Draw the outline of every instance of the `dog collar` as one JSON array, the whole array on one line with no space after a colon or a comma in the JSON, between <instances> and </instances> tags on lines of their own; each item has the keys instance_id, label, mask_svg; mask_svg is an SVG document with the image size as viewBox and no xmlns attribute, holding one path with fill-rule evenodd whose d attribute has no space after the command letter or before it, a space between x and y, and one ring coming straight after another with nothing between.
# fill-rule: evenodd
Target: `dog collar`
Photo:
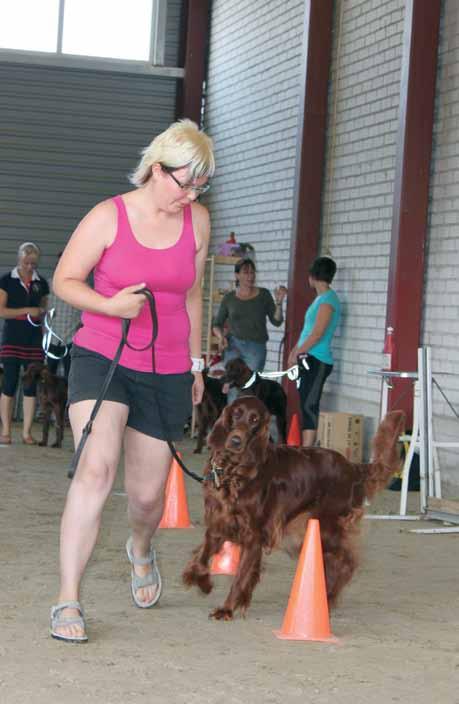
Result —
<instances>
[{"instance_id":1,"label":"dog collar","mask_svg":"<svg viewBox=\"0 0 459 704\"><path fill-rule=\"evenodd\" d=\"M245 389L246 389L250 387L256 380L257 376L257 372L253 372L252 376L249 379L243 387L240 388Z\"/></svg>"},{"instance_id":2,"label":"dog collar","mask_svg":"<svg viewBox=\"0 0 459 704\"><path fill-rule=\"evenodd\" d=\"M220 479L224 474L224 469L215 464L215 463L212 459L210 471L204 476L204 481L212 480L214 484L217 489L220 487L221 483Z\"/></svg>"}]
</instances>

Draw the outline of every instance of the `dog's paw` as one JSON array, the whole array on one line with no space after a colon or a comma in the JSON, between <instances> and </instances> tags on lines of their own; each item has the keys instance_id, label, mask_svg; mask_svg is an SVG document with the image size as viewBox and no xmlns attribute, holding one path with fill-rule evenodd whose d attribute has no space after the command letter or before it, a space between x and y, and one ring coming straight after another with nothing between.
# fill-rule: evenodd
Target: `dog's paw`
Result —
<instances>
[{"instance_id":1,"label":"dog's paw","mask_svg":"<svg viewBox=\"0 0 459 704\"><path fill-rule=\"evenodd\" d=\"M209 594L213 588L213 584L210 578L209 572L206 572L198 570L194 567L192 567L185 570L182 576L183 583L188 587L196 586L205 594Z\"/></svg>"},{"instance_id":2,"label":"dog's paw","mask_svg":"<svg viewBox=\"0 0 459 704\"><path fill-rule=\"evenodd\" d=\"M233 610L228 608L221 607L214 610L209 614L209 618L211 619L229 621L233 621Z\"/></svg>"}]
</instances>

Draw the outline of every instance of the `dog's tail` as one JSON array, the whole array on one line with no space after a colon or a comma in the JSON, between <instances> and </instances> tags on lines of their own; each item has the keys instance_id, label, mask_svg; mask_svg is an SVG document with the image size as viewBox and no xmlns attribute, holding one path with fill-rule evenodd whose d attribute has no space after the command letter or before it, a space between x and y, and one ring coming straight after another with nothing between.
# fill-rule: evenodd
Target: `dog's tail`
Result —
<instances>
[{"instance_id":1,"label":"dog's tail","mask_svg":"<svg viewBox=\"0 0 459 704\"><path fill-rule=\"evenodd\" d=\"M373 451L371 464L366 465L365 490L365 494L368 499L372 499L375 494L384 488L394 473L398 471L400 463L399 442L399 437L403 433L405 425L405 414L401 411L396 410L388 413L380 424L373 440L372 447Z\"/></svg>"}]
</instances>

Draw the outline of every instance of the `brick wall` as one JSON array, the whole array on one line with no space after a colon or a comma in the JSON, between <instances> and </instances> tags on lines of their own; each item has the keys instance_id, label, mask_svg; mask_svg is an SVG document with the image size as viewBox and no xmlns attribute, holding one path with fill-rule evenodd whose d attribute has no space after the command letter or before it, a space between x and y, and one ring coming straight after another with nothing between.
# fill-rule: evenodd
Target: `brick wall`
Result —
<instances>
[{"instance_id":1,"label":"brick wall","mask_svg":"<svg viewBox=\"0 0 459 704\"><path fill-rule=\"evenodd\" d=\"M379 413L380 383L367 375L368 368L380 368L384 338L398 121L405 0L348 0L337 5L329 104L321 250L337 259L338 273L334 284L343 302L344 317L335 342L335 369L326 386L322 408L365 414L366 453ZM276 0L260 3L214 1L213 8L206 126L216 141L217 173L208 203L212 212L214 249L234 229L239 239L256 245L260 284L270 287L287 278L292 215L300 84L303 2L286 3ZM458 0L444 0L442 17L426 269L425 303L422 342L433 347L433 368L453 375L437 378L454 405L459 409L459 322L457 312L459 253L459 12ZM438 438L458 438L458 423L438 392L434 392L435 427ZM440 454L444 481L459 484L453 452ZM275 367L281 333L272 330L267 368Z\"/></svg>"},{"instance_id":2,"label":"brick wall","mask_svg":"<svg viewBox=\"0 0 459 704\"><path fill-rule=\"evenodd\" d=\"M258 272L258 283L272 290L278 283L287 283L289 252L292 222L292 204L296 138L300 89L300 61L303 30L303 1L293 0L288 3L272 0L262 2L214 0L213 4L206 116L206 128L215 141L217 173L207 200L212 219L212 247L214 251L227 238L230 231L234 229L238 241L249 242L255 247ZM267 369L275 369L283 329L270 326L269 335ZM226 285L230 279L228 271L218 285Z\"/></svg>"},{"instance_id":3,"label":"brick wall","mask_svg":"<svg viewBox=\"0 0 459 704\"><path fill-rule=\"evenodd\" d=\"M329 114L321 247L323 255L327 253L336 259L338 270L334 285L343 302L343 321L334 346L336 362L334 371L327 384L323 407L362 413L374 419L367 429L367 436L372 432L377 415L380 392L380 381L368 377L367 369L380 367L384 335L393 197L404 12L404 0L348 0L342 6L340 42L335 36L329 103ZM340 18L337 14L335 25L337 35Z\"/></svg>"},{"instance_id":4,"label":"brick wall","mask_svg":"<svg viewBox=\"0 0 459 704\"><path fill-rule=\"evenodd\" d=\"M459 281L459 62L459 4L454 0L445 0L441 22L436 104L430 192L429 231L427 247L422 335L422 344L431 346L433 373L448 398L459 414L459 317L458 313ZM434 422L434 433L437 440L459 442L459 422L435 386L433 396ZM440 463L445 484L453 483L459 485L458 449L450 452L440 451Z\"/></svg>"}]
</instances>

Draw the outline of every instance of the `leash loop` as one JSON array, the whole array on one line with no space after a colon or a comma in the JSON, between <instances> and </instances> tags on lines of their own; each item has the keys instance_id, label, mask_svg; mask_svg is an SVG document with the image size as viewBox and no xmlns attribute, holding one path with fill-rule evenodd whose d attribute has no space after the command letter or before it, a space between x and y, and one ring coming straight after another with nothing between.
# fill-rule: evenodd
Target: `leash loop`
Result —
<instances>
[{"instance_id":1,"label":"leash loop","mask_svg":"<svg viewBox=\"0 0 459 704\"><path fill-rule=\"evenodd\" d=\"M68 353L68 347L60 336L52 330L52 321L55 315L55 309L54 307L45 313L43 320L38 323L34 322L30 315L27 313L27 321L34 327L44 327L45 331L42 338L42 347L46 358L57 360L63 359ZM65 348L61 355L56 355L49 350L53 338L61 345Z\"/></svg>"},{"instance_id":2,"label":"leash loop","mask_svg":"<svg viewBox=\"0 0 459 704\"><path fill-rule=\"evenodd\" d=\"M266 379L273 379L280 378L286 375L290 381L295 381L299 378L300 368L299 362L285 370L266 372L258 372L259 376ZM309 371L310 368L307 362L306 356L300 359L300 363L304 369Z\"/></svg>"}]
</instances>

